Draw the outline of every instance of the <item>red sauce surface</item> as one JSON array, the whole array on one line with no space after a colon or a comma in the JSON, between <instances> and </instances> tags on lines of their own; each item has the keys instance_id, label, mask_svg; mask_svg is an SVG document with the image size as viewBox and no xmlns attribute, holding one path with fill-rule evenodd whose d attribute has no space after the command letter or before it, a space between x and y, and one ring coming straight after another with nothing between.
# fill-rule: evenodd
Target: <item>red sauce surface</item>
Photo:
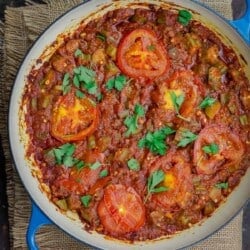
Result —
<instances>
[{"instance_id":1,"label":"red sauce surface","mask_svg":"<svg viewBox=\"0 0 250 250\"><path fill-rule=\"evenodd\" d=\"M247 169L249 161L249 113L250 107L249 82L234 51L225 45L213 31L193 19L186 26L178 22L178 13L173 10L165 10L151 6L149 9L120 9L109 12L104 16L79 27L71 36L65 36L63 44L39 69L33 69L28 76L28 82L23 99L23 105L28 106L25 119L30 140L27 155L33 155L36 163L42 173L41 182L47 184L51 193L51 199L61 210L71 210L77 212L87 229L96 231L116 238L130 240L144 240L172 234L190 227L204 218L210 216L239 183Z\"/></svg>"}]
</instances>

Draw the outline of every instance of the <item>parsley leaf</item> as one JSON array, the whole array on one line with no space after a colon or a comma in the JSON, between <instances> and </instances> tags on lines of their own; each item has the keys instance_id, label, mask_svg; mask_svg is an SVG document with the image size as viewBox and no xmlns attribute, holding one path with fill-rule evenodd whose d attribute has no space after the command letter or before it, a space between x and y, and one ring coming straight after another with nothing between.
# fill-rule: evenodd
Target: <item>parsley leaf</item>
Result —
<instances>
[{"instance_id":1,"label":"parsley leaf","mask_svg":"<svg viewBox=\"0 0 250 250\"><path fill-rule=\"evenodd\" d=\"M127 127L128 128L125 134L125 136L130 136L131 134L135 134L138 128L138 118L143 116L145 115L145 111L142 105L138 104L136 104L134 110L134 114L125 118L124 123Z\"/></svg>"},{"instance_id":2,"label":"parsley leaf","mask_svg":"<svg viewBox=\"0 0 250 250\"><path fill-rule=\"evenodd\" d=\"M188 24L192 17L192 15L189 11L185 10L179 10L178 15L178 22L185 26L188 25Z\"/></svg>"},{"instance_id":3,"label":"parsley leaf","mask_svg":"<svg viewBox=\"0 0 250 250\"><path fill-rule=\"evenodd\" d=\"M203 109L212 105L216 102L216 99L212 98L208 96L206 97L205 98L200 104L199 106L202 110Z\"/></svg>"},{"instance_id":4,"label":"parsley leaf","mask_svg":"<svg viewBox=\"0 0 250 250\"><path fill-rule=\"evenodd\" d=\"M166 152L168 148L168 147L165 142L167 136L171 134L175 133L175 130L167 126L159 130L157 130L153 132L148 132L138 143L138 147L141 148L148 148L151 152L155 154L164 155Z\"/></svg>"},{"instance_id":5,"label":"parsley leaf","mask_svg":"<svg viewBox=\"0 0 250 250\"><path fill-rule=\"evenodd\" d=\"M52 149L56 162L59 165L63 165L67 167L71 167L75 165L77 166L77 168L84 165L83 161L80 160L73 157L73 155L75 151L75 145L73 144L67 143L57 148Z\"/></svg>"},{"instance_id":6,"label":"parsley leaf","mask_svg":"<svg viewBox=\"0 0 250 250\"><path fill-rule=\"evenodd\" d=\"M168 188L164 186L157 187L157 185L161 183L164 179L165 177L165 173L161 170L155 170L149 177L147 183L147 189L148 193L145 199L145 203L151 193L156 193L163 192L168 190Z\"/></svg>"},{"instance_id":7,"label":"parsley leaf","mask_svg":"<svg viewBox=\"0 0 250 250\"><path fill-rule=\"evenodd\" d=\"M177 145L179 147L184 147L190 143L196 140L198 137L197 135L188 130L186 130L182 132L182 138Z\"/></svg>"},{"instance_id":8,"label":"parsley leaf","mask_svg":"<svg viewBox=\"0 0 250 250\"><path fill-rule=\"evenodd\" d=\"M80 199L81 201L84 206L84 207L88 207L90 202L92 198L92 196L90 195L84 195L86 196L82 196Z\"/></svg>"},{"instance_id":9,"label":"parsley leaf","mask_svg":"<svg viewBox=\"0 0 250 250\"><path fill-rule=\"evenodd\" d=\"M140 169L140 165L138 161L134 158L131 158L131 159L127 161L127 164L130 170L132 170L136 171Z\"/></svg>"},{"instance_id":10,"label":"parsley leaf","mask_svg":"<svg viewBox=\"0 0 250 250\"><path fill-rule=\"evenodd\" d=\"M102 164L98 161L96 161L96 162L90 165L90 169L93 170L95 170L99 168Z\"/></svg>"},{"instance_id":11,"label":"parsley leaf","mask_svg":"<svg viewBox=\"0 0 250 250\"><path fill-rule=\"evenodd\" d=\"M114 77L113 77L108 80L106 84L106 88L109 90L113 89L113 88L119 91L121 91L125 86L127 82L127 80L125 76L123 75L119 75Z\"/></svg>"},{"instance_id":12,"label":"parsley leaf","mask_svg":"<svg viewBox=\"0 0 250 250\"><path fill-rule=\"evenodd\" d=\"M76 96L77 97L81 99L85 96L84 93L83 93L79 90L77 89L75 94Z\"/></svg>"},{"instance_id":13,"label":"parsley leaf","mask_svg":"<svg viewBox=\"0 0 250 250\"><path fill-rule=\"evenodd\" d=\"M174 108L177 114L177 117L186 121L188 121L190 120L186 118L182 116L181 116L179 111L180 111L181 106L183 103L185 99L185 95L183 94L181 94L177 96L174 91L170 91L170 94L171 100L174 106Z\"/></svg>"},{"instance_id":14,"label":"parsley leaf","mask_svg":"<svg viewBox=\"0 0 250 250\"><path fill-rule=\"evenodd\" d=\"M62 87L63 95L67 94L70 90L70 77L69 73L66 73L64 76L62 84Z\"/></svg>"},{"instance_id":15,"label":"parsley leaf","mask_svg":"<svg viewBox=\"0 0 250 250\"><path fill-rule=\"evenodd\" d=\"M108 171L109 170L105 169L103 170L99 173L99 177L101 177L102 178L107 176L108 175Z\"/></svg>"},{"instance_id":16,"label":"parsley leaf","mask_svg":"<svg viewBox=\"0 0 250 250\"><path fill-rule=\"evenodd\" d=\"M227 189L228 187L228 182L223 182L215 184L215 188L216 187L220 189Z\"/></svg>"},{"instance_id":17,"label":"parsley leaf","mask_svg":"<svg viewBox=\"0 0 250 250\"><path fill-rule=\"evenodd\" d=\"M82 51L78 48L78 50L77 48L75 52L74 53L75 58L76 57L83 56L84 55Z\"/></svg>"},{"instance_id":18,"label":"parsley leaf","mask_svg":"<svg viewBox=\"0 0 250 250\"><path fill-rule=\"evenodd\" d=\"M148 45L147 48L148 51L154 51L155 49L155 45L151 44L152 45Z\"/></svg>"},{"instance_id":19,"label":"parsley leaf","mask_svg":"<svg viewBox=\"0 0 250 250\"><path fill-rule=\"evenodd\" d=\"M202 149L205 153L213 155L218 153L219 151L219 146L217 144L213 143L210 144L206 146L202 147Z\"/></svg>"},{"instance_id":20,"label":"parsley leaf","mask_svg":"<svg viewBox=\"0 0 250 250\"><path fill-rule=\"evenodd\" d=\"M89 94L98 95L97 86L97 84L95 78L96 75L94 71L88 68L83 66L79 66L79 67L74 69L74 74L73 81L74 85L78 88L81 86L86 89Z\"/></svg>"}]
</instances>

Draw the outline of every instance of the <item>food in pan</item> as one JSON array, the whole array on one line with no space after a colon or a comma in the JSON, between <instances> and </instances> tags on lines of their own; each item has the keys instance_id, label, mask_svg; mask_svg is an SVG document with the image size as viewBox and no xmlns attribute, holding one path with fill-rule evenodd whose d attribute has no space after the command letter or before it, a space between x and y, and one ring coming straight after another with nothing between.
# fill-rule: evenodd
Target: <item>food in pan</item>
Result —
<instances>
[{"instance_id":1,"label":"food in pan","mask_svg":"<svg viewBox=\"0 0 250 250\"><path fill-rule=\"evenodd\" d=\"M244 72L243 64L232 48L222 42L219 36L204 24L194 19L188 10L164 9L151 5L138 8L122 8L111 11L101 17L80 24L74 32L61 36L62 42L46 61L38 60L39 66L35 65L27 77L27 82L22 101L22 108L25 118L26 132L29 138L27 156L40 169L39 180L50 200L63 212L70 211L78 215L87 231L95 231L119 239L131 241L153 239L174 234L204 220L216 210L239 183L247 169L249 160L249 81Z\"/></svg>"}]
</instances>

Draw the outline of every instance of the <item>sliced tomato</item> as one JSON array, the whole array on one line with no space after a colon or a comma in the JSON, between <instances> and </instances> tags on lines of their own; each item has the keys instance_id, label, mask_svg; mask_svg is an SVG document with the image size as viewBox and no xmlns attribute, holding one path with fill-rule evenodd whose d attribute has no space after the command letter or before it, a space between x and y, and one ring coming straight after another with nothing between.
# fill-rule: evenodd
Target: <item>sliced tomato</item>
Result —
<instances>
[{"instance_id":1,"label":"sliced tomato","mask_svg":"<svg viewBox=\"0 0 250 250\"><path fill-rule=\"evenodd\" d=\"M170 151L166 156L160 157L154 165L154 162L150 171L151 173L155 171L160 169L164 171L165 175L164 179L160 186L164 186L169 189L163 192L157 193L152 194L152 201L163 207L168 210L173 210L187 207L192 196L192 191L193 187L192 182L191 168L189 164L186 164L187 160L183 152L176 151Z\"/></svg>"},{"instance_id":2,"label":"sliced tomato","mask_svg":"<svg viewBox=\"0 0 250 250\"><path fill-rule=\"evenodd\" d=\"M118 234L122 234L135 231L139 229L145 222L145 208L140 197L135 190L131 187L125 187L124 185L118 184L115 185L111 184L105 188L103 198L98 207L98 214L100 218L101 222L104 227L108 232Z\"/></svg>"},{"instance_id":3,"label":"sliced tomato","mask_svg":"<svg viewBox=\"0 0 250 250\"><path fill-rule=\"evenodd\" d=\"M170 62L165 49L161 41L157 37L155 33L151 30L147 29L136 29L131 32L125 35L121 40L118 47L117 54L117 63L121 71L125 74L129 76L134 78L143 77L151 79L157 77L161 75L168 70Z\"/></svg>"},{"instance_id":4,"label":"sliced tomato","mask_svg":"<svg viewBox=\"0 0 250 250\"><path fill-rule=\"evenodd\" d=\"M192 113L196 106L198 102L199 94L201 93L200 89L201 85L199 81L199 78L194 75L192 71L188 70L183 70L185 71L177 71L177 72L173 74L162 88L161 88L163 108L164 108L169 111L175 111L175 109L171 96L171 92L173 92L177 97L180 95L184 95L184 100L180 107L179 113L184 117L187 117Z\"/></svg>"},{"instance_id":5,"label":"sliced tomato","mask_svg":"<svg viewBox=\"0 0 250 250\"><path fill-rule=\"evenodd\" d=\"M199 174L206 174L208 175L216 173L217 170L226 169L231 166L236 166L240 163L242 156L244 153L244 146L239 137L236 133L224 125L218 124L212 124L214 125L209 125L203 129L200 133L198 138L195 142L194 147L194 164L196 165L196 169ZM209 154L203 151L203 147L207 146L213 143L218 146L218 152L214 154Z\"/></svg>"},{"instance_id":6,"label":"sliced tomato","mask_svg":"<svg viewBox=\"0 0 250 250\"><path fill-rule=\"evenodd\" d=\"M61 96L55 104L52 112L51 129L51 135L61 141L76 141L81 140L87 136L94 132L97 127L99 120L99 113L96 104L86 97L79 99L71 91L71 93Z\"/></svg>"}]
</instances>

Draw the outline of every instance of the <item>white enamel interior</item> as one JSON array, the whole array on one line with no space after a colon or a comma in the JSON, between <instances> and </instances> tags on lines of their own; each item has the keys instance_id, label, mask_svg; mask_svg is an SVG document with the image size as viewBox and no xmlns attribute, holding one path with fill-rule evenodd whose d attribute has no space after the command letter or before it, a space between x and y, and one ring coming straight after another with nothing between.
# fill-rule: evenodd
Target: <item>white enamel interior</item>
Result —
<instances>
[{"instance_id":1,"label":"white enamel interior","mask_svg":"<svg viewBox=\"0 0 250 250\"><path fill-rule=\"evenodd\" d=\"M59 19L44 32L28 53L23 62L17 75L14 87L12 92L9 109L9 135L11 148L15 164L24 185L35 202L48 217L61 228L77 239L99 248L104 249L160 249L178 249L192 244L206 237L216 231L233 217L243 206L245 202L250 196L250 168L240 184L229 197L226 203L221 206L214 214L201 225L197 225L169 239L160 240L143 243L127 244L114 240L105 239L104 236L94 233L91 234L82 229L82 224L74 221L57 211L55 207L40 190L38 186L38 182L31 174L29 164L24 157L25 153L23 144L20 140L19 127L19 108L24 86L26 81L26 77L36 59L41 55L45 48L55 40L57 35L63 32L84 18L90 13L94 12L99 9L104 5L113 2L109 0L93 0L77 7L68 12ZM249 48L234 30L224 20L207 9L191 1L183 1L170 1L173 3L195 11L201 14L201 18L209 22L213 25L232 41L239 52L244 56L249 66L250 64L250 57ZM124 1L120 1L119 6L124 6L135 1ZM110 7L102 10L102 13L117 6L117 2ZM137 2L148 2L160 4L160 1L136 1Z\"/></svg>"}]
</instances>

